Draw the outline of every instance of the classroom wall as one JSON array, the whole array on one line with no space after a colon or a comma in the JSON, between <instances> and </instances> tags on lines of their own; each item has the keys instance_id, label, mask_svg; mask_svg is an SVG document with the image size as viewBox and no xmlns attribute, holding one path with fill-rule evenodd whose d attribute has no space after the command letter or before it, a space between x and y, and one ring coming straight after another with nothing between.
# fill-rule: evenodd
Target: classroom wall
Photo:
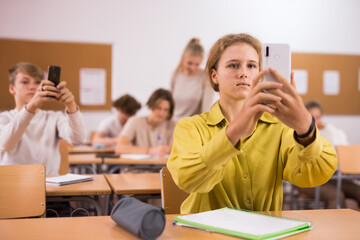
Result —
<instances>
[{"instance_id":1,"label":"classroom wall","mask_svg":"<svg viewBox=\"0 0 360 240\"><path fill-rule=\"evenodd\" d=\"M255 1L233 0L135 0L131 1L121 0L65 0L61 1L49 0L0 0L0 38L9 38L54 41L113 43L112 90L112 99L122 94L131 93L144 104L153 90L160 87L168 88L172 72L178 63L183 49L189 39L195 36L200 38L206 50L223 34L236 32L247 32L257 37L264 42L289 42L294 52L360 54L360 29L358 25L360 21L360 0L259 0ZM347 134L351 143L360 143L360 115L335 115L324 118L329 122L341 127ZM95 129L99 120L111 113L105 112L84 112L88 132ZM147 114L145 107L139 114Z\"/></svg>"}]
</instances>

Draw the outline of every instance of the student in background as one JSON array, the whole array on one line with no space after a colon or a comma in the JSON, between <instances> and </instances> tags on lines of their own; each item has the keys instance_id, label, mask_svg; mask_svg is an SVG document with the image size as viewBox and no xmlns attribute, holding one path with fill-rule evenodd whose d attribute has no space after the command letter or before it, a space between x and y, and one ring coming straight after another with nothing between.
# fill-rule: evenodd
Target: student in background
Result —
<instances>
[{"instance_id":1,"label":"student in background","mask_svg":"<svg viewBox=\"0 0 360 240\"><path fill-rule=\"evenodd\" d=\"M174 108L174 104L171 92L164 89L159 89L154 91L147 102L147 105L151 112L148 116L136 117L131 118L127 123L119 136L116 151L117 154L147 154L161 156L169 154L171 149L173 131L175 126L175 122L172 119Z\"/></svg>"},{"instance_id":2,"label":"student in background","mask_svg":"<svg viewBox=\"0 0 360 240\"><path fill-rule=\"evenodd\" d=\"M91 142L93 144L116 145L118 136L124 127L125 123L127 122L129 118L135 115L137 111L141 108L141 104L135 98L128 94L125 94L117 99L113 102L113 106L116 110L117 114L110 117L106 119L101 122L98 131L94 132L94 136Z\"/></svg>"},{"instance_id":3,"label":"student in background","mask_svg":"<svg viewBox=\"0 0 360 240\"><path fill-rule=\"evenodd\" d=\"M331 124L323 122L322 118L323 114L323 109L321 105L316 101L308 101L305 106L314 117L316 122L316 125L318 129L320 134L326 138L334 147L338 145L349 145L345 132Z\"/></svg>"},{"instance_id":4,"label":"student in background","mask_svg":"<svg viewBox=\"0 0 360 240\"><path fill-rule=\"evenodd\" d=\"M204 56L204 50L200 43L199 39L193 38L189 42L184 50L179 64L173 74L171 81L171 90L175 103L174 119L177 121L182 118L195 115L209 110L212 104L214 94L208 82L206 81L204 73L200 66Z\"/></svg>"},{"instance_id":5,"label":"student in background","mask_svg":"<svg viewBox=\"0 0 360 240\"><path fill-rule=\"evenodd\" d=\"M258 211L281 211L283 202L282 181L285 180L302 187L311 187L325 183L332 175L336 169L337 161L335 150L328 141L319 135L315 126L315 121L305 107L301 98L293 86L293 76L290 83L274 69L261 70L262 56L262 44L255 38L247 34L230 34L219 39L211 49L206 67L207 76L214 90L219 92L221 98L208 112L181 120L177 123L174 133L174 142L167 165L176 184L191 195L182 203L181 214L195 213L227 207L233 207ZM261 82L263 74L272 74L280 82ZM272 104L265 106L264 101Z\"/></svg>"},{"instance_id":6,"label":"student in background","mask_svg":"<svg viewBox=\"0 0 360 240\"><path fill-rule=\"evenodd\" d=\"M19 63L9 70L9 91L14 97L16 106L13 110L0 113L0 146L1 154L0 161L1 165L25 164L40 163L45 165L47 175L57 175L59 171L60 163L59 142L61 138L72 144L80 144L84 142L85 138L85 131L83 119L76 103L73 95L66 87L66 81L61 81L56 88L50 80L44 80L44 72L37 66L30 63ZM65 112L45 111L40 109L42 105L47 102L57 102L65 105Z\"/></svg>"},{"instance_id":7,"label":"student in background","mask_svg":"<svg viewBox=\"0 0 360 240\"><path fill-rule=\"evenodd\" d=\"M322 118L323 114L323 109L321 105L316 101L309 101L305 105L309 112L314 116L319 133L324 137L335 147L338 145L349 145L346 135L343 131L328 123L323 122ZM358 185L351 180L346 179L342 181L342 191L340 197L340 203L342 207L345 207L345 198L349 198L354 199L357 203L358 207L360 207L360 186ZM337 180L331 180L321 186L320 191L320 200L327 202L327 208L336 208L336 198ZM305 194L307 197L314 198L315 194L315 190L312 188L297 188L299 192Z\"/></svg>"}]
</instances>

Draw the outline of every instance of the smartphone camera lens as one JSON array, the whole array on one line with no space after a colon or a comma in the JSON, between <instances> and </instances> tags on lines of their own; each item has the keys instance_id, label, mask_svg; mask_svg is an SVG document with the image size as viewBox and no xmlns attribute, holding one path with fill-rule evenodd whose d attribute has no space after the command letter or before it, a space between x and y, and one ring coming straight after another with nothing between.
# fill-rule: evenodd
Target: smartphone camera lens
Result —
<instances>
[{"instance_id":1,"label":"smartphone camera lens","mask_svg":"<svg viewBox=\"0 0 360 240\"><path fill-rule=\"evenodd\" d=\"M266 55L264 56L268 57L269 55L269 48L270 47L266 46Z\"/></svg>"}]
</instances>

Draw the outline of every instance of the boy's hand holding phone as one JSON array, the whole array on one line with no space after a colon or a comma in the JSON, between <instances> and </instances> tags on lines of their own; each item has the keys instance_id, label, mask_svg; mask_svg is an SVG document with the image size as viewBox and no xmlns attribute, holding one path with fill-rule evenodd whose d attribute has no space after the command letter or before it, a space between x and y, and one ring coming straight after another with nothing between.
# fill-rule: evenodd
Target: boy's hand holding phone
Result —
<instances>
[{"instance_id":1,"label":"boy's hand holding phone","mask_svg":"<svg viewBox=\"0 0 360 240\"><path fill-rule=\"evenodd\" d=\"M75 99L73 95L66 86L66 82L65 81L61 81L57 87L59 91L59 96L57 99L58 102L63 104L66 106L67 110L69 113L73 113L77 111L77 105L75 101Z\"/></svg>"},{"instance_id":2,"label":"boy's hand holding phone","mask_svg":"<svg viewBox=\"0 0 360 240\"><path fill-rule=\"evenodd\" d=\"M57 98L58 102L59 102L65 105L70 113L78 111L77 110L77 106L74 100L74 96L73 95L66 87L66 82L62 81L61 83L60 80L61 67L59 66L50 65L49 67L48 74L48 80L49 80L55 84L53 85L57 88L59 95Z\"/></svg>"},{"instance_id":3,"label":"boy's hand holding phone","mask_svg":"<svg viewBox=\"0 0 360 240\"><path fill-rule=\"evenodd\" d=\"M36 113L41 106L46 102L56 102L59 95L58 91L56 87L54 87L52 82L48 80L42 80L37 90L26 105L26 108L29 112Z\"/></svg>"},{"instance_id":4,"label":"boy's hand holding phone","mask_svg":"<svg viewBox=\"0 0 360 240\"><path fill-rule=\"evenodd\" d=\"M50 101L57 102L61 103L65 105L69 113L73 113L77 111L77 105L74 97L72 93L66 87L66 81L60 81L60 76L61 68L58 66L49 66L48 75L48 80L41 80L40 86L38 90L34 96L27 105L27 110L34 113L42 106L44 102Z\"/></svg>"}]
</instances>

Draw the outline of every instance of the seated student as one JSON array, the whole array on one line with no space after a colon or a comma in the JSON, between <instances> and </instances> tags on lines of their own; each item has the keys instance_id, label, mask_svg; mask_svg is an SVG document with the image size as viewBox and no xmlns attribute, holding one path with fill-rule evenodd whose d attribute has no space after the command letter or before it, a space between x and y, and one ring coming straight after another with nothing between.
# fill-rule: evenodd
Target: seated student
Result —
<instances>
[{"instance_id":1,"label":"seated student","mask_svg":"<svg viewBox=\"0 0 360 240\"><path fill-rule=\"evenodd\" d=\"M335 150L329 142L318 134L314 120L303 104L302 100L293 85L294 81L292 76L291 84L275 70L271 69L262 70L262 44L255 38L247 34L230 34L219 39L210 50L206 68L207 76L214 90L219 91L220 99L208 112L182 119L177 123L174 133L174 142L167 166L176 184L191 195L182 203L181 214L195 213L227 207L233 207L258 211L281 211L283 202L282 180L285 180L302 187L311 187L325 183L332 175L336 169L337 161ZM279 82L261 82L263 74L272 74ZM264 101L272 104L267 106Z\"/></svg>"},{"instance_id":2,"label":"seated student","mask_svg":"<svg viewBox=\"0 0 360 240\"><path fill-rule=\"evenodd\" d=\"M337 145L349 145L346 135L343 131L328 123L323 122L322 118L323 114L323 109L319 102L313 101L309 101L305 105L309 112L314 116L319 133L329 141L334 147ZM340 197L340 203L342 207L345 207L345 198L350 198L356 200L359 208L360 206L360 187L351 180L344 179L346 180L342 180L342 191ZM336 208L336 198L337 180L331 180L321 186L320 191L320 200L326 201L327 205L326 208ZM305 193L309 198L314 198L315 192L314 188L297 188L300 193Z\"/></svg>"},{"instance_id":3,"label":"seated student","mask_svg":"<svg viewBox=\"0 0 360 240\"><path fill-rule=\"evenodd\" d=\"M46 165L46 175L57 175L59 172L60 163L59 142L61 138L72 144L80 144L84 142L85 138L85 131L83 119L76 103L73 95L66 87L66 81L61 81L56 88L50 80L44 80L44 72L37 66L30 63L19 63L9 70L9 91L14 97L16 108L10 111L5 111L0 114L0 148L1 152L0 165L24 164L39 163ZM60 112L40 110L41 106L47 102L58 102L65 106L65 113Z\"/></svg>"},{"instance_id":4,"label":"seated student","mask_svg":"<svg viewBox=\"0 0 360 240\"><path fill-rule=\"evenodd\" d=\"M103 120L100 124L98 131L95 132L92 140L92 144L116 145L118 135L119 135L128 119L136 114L137 111L141 108L141 104L133 97L128 94L126 94L116 99L113 103L113 107L117 110L117 115L112 116L109 118Z\"/></svg>"},{"instance_id":5,"label":"seated student","mask_svg":"<svg viewBox=\"0 0 360 240\"><path fill-rule=\"evenodd\" d=\"M324 123L322 119L323 113L323 109L321 105L316 101L309 101L305 105L309 112L314 116L317 128L318 128L320 134L326 138L333 146L342 145L348 145L349 143L346 136L345 132L342 130L337 128L333 125L328 123Z\"/></svg>"},{"instance_id":6,"label":"seated student","mask_svg":"<svg viewBox=\"0 0 360 240\"><path fill-rule=\"evenodd\" d=\"M171 93L167 90L163 89L159 89L154 91L148 100L147 105L151 112L148 116L134 117L130 119L125 126L118 139L116 150L116 154L147 154L160 156L169 154L171 149L173 132L175 125L175 121L171 120L174 109L174 102Z\"/></svg>"}]
</instances>

